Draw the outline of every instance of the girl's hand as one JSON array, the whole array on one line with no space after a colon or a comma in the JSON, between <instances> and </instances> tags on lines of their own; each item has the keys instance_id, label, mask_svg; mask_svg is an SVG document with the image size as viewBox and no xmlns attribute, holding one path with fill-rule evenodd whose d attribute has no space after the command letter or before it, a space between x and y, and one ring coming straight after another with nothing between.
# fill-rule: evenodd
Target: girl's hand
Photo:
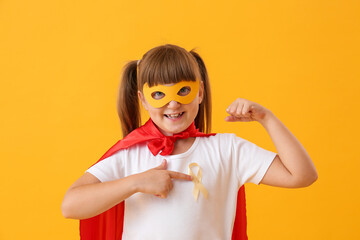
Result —
<instances>
[{"instance_id":1,"label":"girl's hand","mask_svg":"<svg viewBox=\"0 0 360 240\"><path fill-rule=\"evenodd\" d=\"M243 122L256 121L262 122L265 118L268 114L269 116L270 111L259 104L242 98L238 98L232 103L230 105L226 110L230 115L225 118L225 121L232 122L239 121Z\"/></svg>"},{"instance_id":2,"label":"girl's hand","mask_svg":"<svg viewBox=\"0 0 360 240\"><path fill-rule=\"evenodd\" d=\"M137 188L138 192L140 192L154 195L161 198L167 198L168 194L173 188L173 184L172 179L178 179L190 181L193 180L191 176L183 173L172 171L166 170L167 166L167 161L164 159L160 166L154 168L139 174L137 174Z\"/></svg>"}]
</instances>

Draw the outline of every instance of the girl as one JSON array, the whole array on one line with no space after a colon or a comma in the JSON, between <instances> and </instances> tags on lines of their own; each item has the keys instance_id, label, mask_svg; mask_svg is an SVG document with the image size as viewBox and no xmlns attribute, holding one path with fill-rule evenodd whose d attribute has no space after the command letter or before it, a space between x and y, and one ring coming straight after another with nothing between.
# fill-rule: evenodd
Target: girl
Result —
<instances>
[{"instance_id":1,"label":"girl","mask_svg":"<svg viewBox=\"0 0 360 240\"><path fill-rule=\"evenodd\" d=\"M244 205L244 196L241 192L243 184L250 182L288 188L296 188L310 186L317 178L317 173L313 163L303 146L271 111L256 103L242 98L236 99L227 109L226 121L258 121L268 132L277 150L277 154L266 150L233 134L207 134L211 127L211 99L208 75L203 61L197 53L174 45L167 44L153 48L138 61L131 61L125 66L119 91L118 108L124 139L115 144L108 152L69 188L65 195L62 205L62 213L67 218L81 219L80 230L82 239L232 239L246 239L246 220L244 211L239 211ZM141 127L139 100L151 118Z\"/></svg>"}]
</instances>

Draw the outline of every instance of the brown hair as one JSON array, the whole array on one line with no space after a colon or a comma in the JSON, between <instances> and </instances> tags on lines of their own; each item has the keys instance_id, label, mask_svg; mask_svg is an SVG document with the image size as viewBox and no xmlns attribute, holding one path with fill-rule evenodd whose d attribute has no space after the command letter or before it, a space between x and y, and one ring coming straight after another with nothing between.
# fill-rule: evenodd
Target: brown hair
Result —
<instances>
[{"instance_id":1,"label":"brown hair","mask_svg":"<svg viewBox=\"0 0 360 240\"><path fill-rule=\"evenodd\" d=\"M166 84L175 83L186 80L196 81L197 78L203 81L204 87L204 94L202 102L199 107L199 111L195 119L195 126L202 132L209 133L211 129L211 95L209 81L207 71L204 63L199 54L192 50L188 53L185 49L175 45L168 44L156 47L144 54L138 65L136 60L130 61L124 67L118 94L118 103L117 101L118 114L121 122L123 137L141 125L140 109L138 96L137 93L138 89L142 91L143 86L146 82L150 87L159 84Z\"/></svg>"}]
</instances>

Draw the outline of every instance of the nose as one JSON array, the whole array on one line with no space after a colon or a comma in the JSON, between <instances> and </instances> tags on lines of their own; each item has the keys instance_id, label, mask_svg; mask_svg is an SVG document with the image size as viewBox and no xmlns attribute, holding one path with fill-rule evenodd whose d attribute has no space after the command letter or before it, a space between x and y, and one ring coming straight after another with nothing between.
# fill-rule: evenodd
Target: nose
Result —
<instances>
[{"instance_id":1,"label":"nose","mask_svg":"<svg viewBox=\"0 0 360 240\"><path fill-rule=\"evenodd\" d=\"M168 104L168 108L176 109L176 108L180 107L181 104L178 102L174 100L170 101Z\"/></svg>"}]
</instances>

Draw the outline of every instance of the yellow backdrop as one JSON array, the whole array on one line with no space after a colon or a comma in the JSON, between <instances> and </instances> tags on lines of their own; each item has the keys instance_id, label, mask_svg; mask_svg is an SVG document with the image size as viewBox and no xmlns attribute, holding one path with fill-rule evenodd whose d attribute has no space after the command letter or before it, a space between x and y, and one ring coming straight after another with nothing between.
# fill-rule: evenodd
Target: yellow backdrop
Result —
<instances>
[{"instance_id":1,"label":"yellow backdrop","mask_svg":"<svg viewBox=\"0 0 360 240\"><path fill-rule=\"evenodd\" d=\"M213 132L232 132L269 150L277 151L260 123L224 123L226 107L238 97L248 98L272 110L304 145L316 165L319 175L318 181L310 187L301 189L285 189L247 184L248 234L250 239L360 239L359 226L360 208L358 172L360 167L359 148L359 121L360 5L358 1L313 1L308 0L290 1L208 1L202 0L168 1L69 1L19 1L1 0L0 5L0 65L1 143L0 239L78 239L78 221L64 219L59 208L66 189L121 136L116 110L116 95L121 69L128 60L138 59L150 48L167 43L177 44L189 50L196 47L207 65L213 90Z\"/></svg>"}]
</instances>

